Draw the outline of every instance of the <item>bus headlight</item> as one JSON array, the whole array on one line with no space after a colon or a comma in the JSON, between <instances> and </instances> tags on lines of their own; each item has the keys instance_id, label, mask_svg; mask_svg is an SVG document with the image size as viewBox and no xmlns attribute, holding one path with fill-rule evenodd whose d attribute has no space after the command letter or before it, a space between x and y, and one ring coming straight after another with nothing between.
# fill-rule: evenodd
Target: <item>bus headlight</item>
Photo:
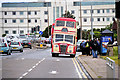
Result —
<instances>
[{"instance_id":1,"label":"bus headlight","mask_svg":"<svg viewBox=\"0 0 120 80\"><path fill-rule=\"evenodd\" d=\"M54 46L53 50L58 52L59 50L59 46L58 45L54 45Z\"/></svg>"},{"instance_id":2,"label":"bus headlight","mask_svg":"<svg viewBox=\"0 0 120 80\"><path fill-rule=\"evenodd\" d=\"M58 46L59 45L55 45L56 49Z\"/></svg>"},{"instance_id":3,"label":"bus headlight","mask_svg":"<svg viewBox=\"0 0 120 80\"><path fill-rule=\"evenodd\" d=\"M68 46L68 52L71 53L73 52L73 46Z\"/></svg>"}]
</instances>

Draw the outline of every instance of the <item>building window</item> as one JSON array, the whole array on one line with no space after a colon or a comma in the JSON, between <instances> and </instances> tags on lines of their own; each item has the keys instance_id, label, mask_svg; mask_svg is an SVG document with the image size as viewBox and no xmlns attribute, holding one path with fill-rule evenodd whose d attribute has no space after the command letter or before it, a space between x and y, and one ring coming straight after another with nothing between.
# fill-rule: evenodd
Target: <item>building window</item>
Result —
<instances>
[{"instance_id":1,"label":"building window","mask_svg":"<svg viewBox=\"0 0 120 80\"><path fill-rule=\"evenodd\" d=\"M34 14L37 15L37 11L35 11Z\"/></svg>"},{"instance_id":2,"label":"building window","mask_svg":"<svg viewBox=\"0 0 120 80\"><path fill-rule=\"evenodd\" d=\"M16 12L14 11L11 13L14 15L16 15Z\"/></svg>"},{"instance_id":3,"label":"building window","mask_svg":"<svg viewBox=\"0 0 120 80\"><path fill-rule=\"evenodd\" d=\"M46 20L45 18L45 22L48 22L47 18Z\"/></svg>"},{"instance_id":4,"label":"building window","mask_svg":"<svg viewBox=\"0 0 120 80\"><path fill-rule=\"evenodd\" d=\"M92 13L94 13L94 10L92 10Z\"/></svg>"},{"instance_id":5,"label":"building window","mask_svg":"<svg viewBox=\"0 0 120 80\"><path fill-rule=\"evenodd\" d=\"M84 22L87 22L87 18L84 18Z\"/></svg>"},{"instance_id":6,"label":"building window","mask_svg":"<svg viewBox=\"0 0 120 80\"><path fill-rule=\"evenodd\" d=\"M5 34L9 34L9 30L8 32L6 29Z\"/></svg>"},{"instance_id":7,"label":"building window","mask_svg":"<svg viewBox=\"0 0 120 80\"><path fill-rule=\"evenodd\" d=\"M28 23L31 23L31 20L29 18Z\"/></svg>"},{"instance_id":8,"label":"building window","mask_svg":"<svg viewBox=\"0 0 120 80\"><path fill-rule=\"evenodd\" d=\"M97 10L97 13L100 13L100 10Z\"/></svg>"},{"instance_id":9,"label":"building window","mask_svg":"<svg viewBox=\"0 0 120 80\"><path fill-rule=\"evenodd\" d=\"M110 11L109 9L106 10L108 14Z\"/></svg>"},{"instance_id":10,"label":"building window","mask_svg":"<svg viewBox=\"0 0 120 80\"><path fill-rule=\"evenodd\" d=\"M44 11L44 14L48 14L48 11Z\"/></svg>"},{"instance_id":11,"label":"building window","mask_svg":"<svg viewBox=\"0 0 120 80\"><path fill-rule=\"evenodd\" d=\"M107 18L107 21L110 21L110 18Z\"/></svg>"},{"instance_id":12,"label":"building window","mask_svg":"<svg viewBox=\"0 0 120 80\"><path fill-rule=\"evenodd\" d=\"M103 20L104 21L105 21L104 17Z\"/></svg>"},{"instance_id":13,"label":"building window","mask_svg":"<svg viewBox=\"0 0 120 80\"><path fill-rule=\"evenodd\" d=\"M24 30L20 30L20 34L24 34Z\"/></svg>"},{"instance_id":14,"label":"building window","mask_svg":"<svg viewBox=\"0 0 120 80\"><path fill-rule=\"evenodd\" d=\"M13 34L16 34L16 31L14 29Z\"/></svg>"},{"instance_id":15,"label":"building window","mask_svg":"<svg viewBox=\"0 0 120 80\"><path fill-rule=\"evenodd\" d=\"M61 7L61 18L63 15L63 7Z\"/></svg>"},{"instance_id":16,"label":"building window","mask_svg":"<svg viewBox=\"0 0 120 80\"><path fill-rule=\"evenodd\" d=\"M23 15L23 11L20 11L20 15Z\"/></svg>"},{"instance_id":17,"label":"building window","mask_svg":"<svg viewBox=\"0 0 120 80\"><path fill-rule=\"evenodd\" d=\"M97 18L97 21L100 21L100 18Z\"/></svg>"},{"instance_id":18,"label":"building window","mask_svg":"<svg viewBox=\"0 0 120 80\"><path fill-rule=\"evenodd\" d=\"M71 14L75 14L75 11L73 10L71 10Z\"/></svg>"},{"instance_id":19,"label":"building window","mask_svg":"<svg viewBox=\"0 0 120 80\"><path fill-rule=\"evenodd\" d=\"M112 9L112 13L115 13L115 9Z\"/></svg>"},{"instance_id":20,"label":"building window","mask_svg":"<svg viewBox=\"0 0 120 80\"><path fill-rule=\"evenodd\" d=\"M12 23L16 23L16 20L12 20Z\"/></svg>"},{"instance_id":21,"label":"building window","mask_svg":"<svg viewBox=\"0 0 120 80\"><path fill-rule=\"evenodd\" d=\"M104 14L104 9L102 11Z\"/></svg>"},{"instance_id":22,"label":"building window","mask_svg":"<svg viewBox=\"0 0 120 80\"><path fill-rule=\"evenodd\" d=\"M20 19L20 23L23 23L25 21L22 19Z\"/></svg>"},{"instance_id":23,"label":"building window","mask_svg":"<svg viewBox=\"0 0 120 80\"><path fill-rule=\"evenodd\" d=\"M113 17L112 20L113 21L116 19Z\"/></svg>"},{"instance_id":24,"label":"building window","mask_svg":"<svg viewBox=\"0 0 120 80\"><path fill-rule=\"evenodd\" d=\"M87 12L87 10L82 11L86 14Z\"/></svg>"},{"instance_id":25,"label":"building window","mask_svg":"<svg viewBox=\"0 0 120 80\"><path fill-rule=\"evenodd\" d=\"M37 23L37 19L35 19L35 23Z\"/></svg>"},{"instance_id":26,"label":"building window","mask_svg":"<svg viewBox=\"0 0 120 80\"><path fill-rule=\"evenodd\" d=\"M7 15L7 12L4 12L4 15Z\"/></svg>"},{"instance_id":27,"label":"building window","mask_svg":"<svg viewBox=\"0 0 120 80\"><path fill-rule=\"evenodd\" d=\"M56 7L56 18L60 17L59 16L59 7Z\"/></svg>"},{"instance_id":28,"label":"building window","mask_svg":"<svg viewBox=\"0 0 120 80\"><path fill-rule=\"evenodd\" d=\"M31 15L31 11L28 11L28 15Z\"/></svg>"},{"instance_id":29,"label":"building window","mask_svg":"<svg viewBox=\"0 0 120 80\"><path fill-rule=\"evenodd\" d=\"M5 23L7 23L7 20L5 20Z\"/></svg>"}]
</instances>

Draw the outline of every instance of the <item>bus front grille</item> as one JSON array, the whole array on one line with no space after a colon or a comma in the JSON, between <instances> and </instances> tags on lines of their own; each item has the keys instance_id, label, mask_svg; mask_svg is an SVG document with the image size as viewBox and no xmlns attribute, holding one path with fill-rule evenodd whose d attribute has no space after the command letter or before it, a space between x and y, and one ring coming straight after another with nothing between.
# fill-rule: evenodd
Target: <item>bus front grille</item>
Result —
<instances>
[{"instance_id":1,"label":"bus front grille","mask_svg":"<svg viewBox=\"0 0 120 80\"><path fill-rule=\"evenodd\" d=\"M63 53L67 53L66 52L67 45L60 45L60 49L61 51L59 52Z\"/></svg>"}]
</instances>

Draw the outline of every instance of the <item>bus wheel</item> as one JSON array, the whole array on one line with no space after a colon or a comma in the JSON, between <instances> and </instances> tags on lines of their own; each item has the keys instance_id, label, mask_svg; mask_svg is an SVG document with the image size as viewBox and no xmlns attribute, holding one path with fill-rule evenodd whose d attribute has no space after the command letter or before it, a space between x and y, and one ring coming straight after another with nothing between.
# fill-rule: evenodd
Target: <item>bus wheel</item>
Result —
<instances>
[{"instance_id":1,"label":"bus wheel","mask_svg":"<svg viewBox=\"0 0 120 80\"><path fill-rule=\"evenodd\" d=\"M75 55L70 55L70 57L75 57Z\"/></svg>"},{"instance_id":2,"label":"bus wheel","mask_svg":"<svg viewBox=\"0 0 120 80\"><path fill-rule=\"evenodd\" d=\"M52 53L52 57L55 57L55 53Z\"/></svg>"}]
</instances>

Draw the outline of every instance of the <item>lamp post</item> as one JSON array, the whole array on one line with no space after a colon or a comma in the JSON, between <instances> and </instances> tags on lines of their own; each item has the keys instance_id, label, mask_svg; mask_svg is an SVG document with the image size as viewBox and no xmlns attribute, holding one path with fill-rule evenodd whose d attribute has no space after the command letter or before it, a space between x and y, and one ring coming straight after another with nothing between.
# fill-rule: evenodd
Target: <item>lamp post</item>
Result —
<instances>
[{"instance_id":1,"label":"lamp post","mask_svg":"<svg viewBox=\"0 0 120 80\"><path fill-rule=\"evenodd\" d=\"M48 8L48 4L47 2L47 7L48 17L47 15L48 19L48 38L49 36L49 12Z\"/></svg>"},{"instance_id":2,"label":"lamp post","mask_svg":"<svg viewBox=\"0 0 120 80\"><path fill-rule=\"evenodd\" d=\"M81 0L80 1L80 28L81 26L80 33L80 39L82 39L82 17L81 6Z\"/></svg>"},{"instance_id":3,"label":"lamp post","mask_svg":"<svg viewBox=\"0 0 120 80\"><path fill-rule=\"evenodd\" d=\"M93 21L92 10L92 2L91 4L91 40L93 40Z\"/></svg>"}]
</instances>

